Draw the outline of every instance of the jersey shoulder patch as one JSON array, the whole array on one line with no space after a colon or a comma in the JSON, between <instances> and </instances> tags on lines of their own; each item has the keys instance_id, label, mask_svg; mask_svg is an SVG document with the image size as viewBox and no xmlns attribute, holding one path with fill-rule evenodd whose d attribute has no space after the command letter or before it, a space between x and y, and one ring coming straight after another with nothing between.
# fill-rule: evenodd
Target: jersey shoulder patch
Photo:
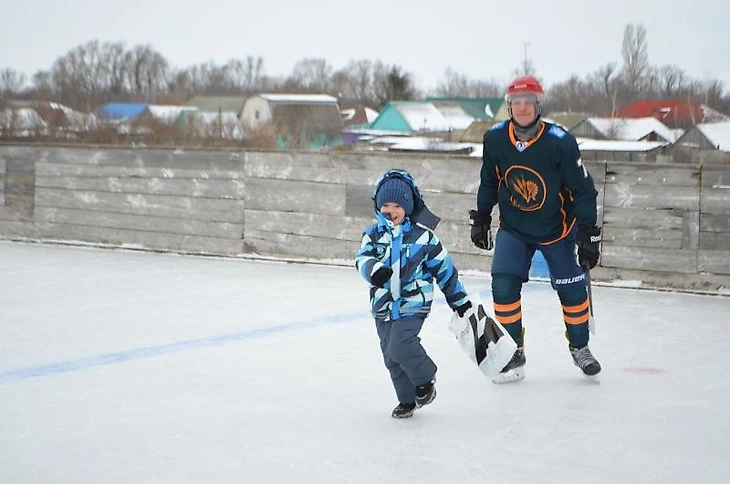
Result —
<instances>
[{"instance_id":1,"label":"jersey shoulder patch","mask_svg":"<svg viewBox=\"0 0 730 484\"><path fill-rule=\"evenodd\" d=\"M490 127L488 131L492 131L502 129L507 125L507 121L501 121L491 127Z\"/></svg>"},{"instance_id":2,"label":"jersey shoulder patch","mask_svg":"<svg viewBox=\"0 0 730 484\"><path fill-rule=\"evenodd\" d=\"M564 138L566 136L567 132L563 129L557 125L553 125L549 130L548 133L560 139Z\"/></svg>"}]
</instances>

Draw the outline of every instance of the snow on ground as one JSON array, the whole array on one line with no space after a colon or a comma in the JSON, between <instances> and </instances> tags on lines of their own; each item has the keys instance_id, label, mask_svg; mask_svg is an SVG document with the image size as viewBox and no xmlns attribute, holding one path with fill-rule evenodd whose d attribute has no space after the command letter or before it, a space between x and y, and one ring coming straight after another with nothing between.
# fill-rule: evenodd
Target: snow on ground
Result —
<instances>
[{"instance_id":1,"label":"snow on ground","mask_svg":"<svg viewBox=\"0 0 730 484\"><path fill-rule=\"evenodd\" d=\"M566 348L558 300L546 282L526 284L523 301L526 332L527 378L519 384L493 386L468 360L446 327L451 314L440 293L422 335L424 345L439 366L436 401L407 420L391 419L390 412L397 402L381 358L367 303L367 287L353 268L333 267L0 242L0 482L7 483L418 483L722 483L730 481L730 383L723 370L730 365L730 298L594 286L597 333L590 346L604 367L600 386L586 381L573 366ZM490 301L488 278L464 277L466 287Z\"/></svg>"}]
</instances>

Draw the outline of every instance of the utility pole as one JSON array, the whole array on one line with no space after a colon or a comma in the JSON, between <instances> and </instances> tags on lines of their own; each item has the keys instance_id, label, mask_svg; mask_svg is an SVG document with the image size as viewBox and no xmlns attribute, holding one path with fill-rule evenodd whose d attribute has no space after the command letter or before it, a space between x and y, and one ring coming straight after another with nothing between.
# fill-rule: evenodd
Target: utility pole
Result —
<instances>
[{"instance_id":1,"label":"utility pole","mask_svg":"<svg viewBox=\"0 0 730 484\"><path fill-rule=\"evenodd\" d=\"M531 43L526 42L524 43L523 44L524 48L523 65L524 74L525 76L529 75L529 70L527 52L528 47Z\"/></svg>"}]
</instances>

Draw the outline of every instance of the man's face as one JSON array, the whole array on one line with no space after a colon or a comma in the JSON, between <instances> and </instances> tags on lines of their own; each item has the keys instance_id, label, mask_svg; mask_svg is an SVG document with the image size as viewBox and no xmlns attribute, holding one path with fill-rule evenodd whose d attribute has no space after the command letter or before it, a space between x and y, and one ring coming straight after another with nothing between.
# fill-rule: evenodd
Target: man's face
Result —
<instances>
[{"instance_id":1,"label":"man's face","mask_svg":"<svg viewBox=\"0 0 730 484\"><path fill-rule=\"evenodd\" d=\"M537 107L536 100L534 95L527 96L515 96L511 101L512 114L516 123L522 126L528 126L534 121L537 115Z\"/></svg>"}]
</instances>

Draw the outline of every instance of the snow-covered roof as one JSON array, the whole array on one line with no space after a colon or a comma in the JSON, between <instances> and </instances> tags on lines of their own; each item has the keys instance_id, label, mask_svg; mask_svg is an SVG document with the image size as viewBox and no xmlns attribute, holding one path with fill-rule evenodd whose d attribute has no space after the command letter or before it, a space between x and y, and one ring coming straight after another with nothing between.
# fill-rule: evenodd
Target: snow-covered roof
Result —
<instances>
[{"instance_id":1,"label":"snow-covered roof","mask_svg":"<svg viewBox=\"0 0 730 484\"><path fill-rule=\"evenodd\" d=\"M198 107L190 106L166 105L151 105L147 107L147 111L158 121L170 124L176 122L181 113L186 112L197 111Z\"/></svg>"},{"instance_id":2,"label":"snow-covered roof","mask_svg":"<svg viewBox=\"0 0 730 484\"><path fill-rule=\"evenodd\" d=\"M65 129L74 131L88 131L96 128L98 123L96 116L78 111L59 103L51 102L47 104L50 109L63 113L68 123Z\"/></svg>"},{"instance_id":3,"label":"snow-covered roof","mask_svg":"<svg viewBox=\"0 0 730 484\"><path fill-rule=\"evenodd\" d=\"M592 117L587 120L597 130L606 137L611 137L618 140L632 141L636 141L641 139L653 132L670 143L675 141L678 137L676 132L654 117L636 118L600 118Z\"/></svg>"},{"instance_id":4,"label":"snow-covered roof","mask_svg":"<svg viewBox=\"0 0 730 484\"><path fill-rule=\"evenodd\" d=\"M18 108L16 109L0 109L0 135L5 129L14 136L29 136L40 130L46 133L48 125L33 108Z\"/></svg>"},{"instance_id":5,"label":"snow-covered roof","mask_svg":"<svg viewBox=\"0 0 730 484\"><path fill-rule=\"evenodd\" d=\"M381 136L372 139L368 142L373 145L380 145L387 146L389 150L408 151L455 152L474 151L475 144L470 143L446 142L438 138L424 137Z\"/></svg>"},{"instance_id":6,"label":"snow-covered roof","mask_svg":"<svg viewBox=\"0 0 730 484\"><path fill-rule=\"evenodd\" d=\"M379 112L371 108L367 107L364 108L367 120L368 123L372 123L377 117L379 113Z\"/></svg>"},{"instance_id":7,"label":"snow-covered roof","mask_svg":"<svg viewBox=\"0 0 730 484\"><path fill-rule=\"evenodd\" d=\"M270 102L302 103L337 103L337 98L329 95L321 94L271 94L265 93L260 95L260 97Z\"/></svg>"},{"instance_id":8,"label":"snow-covered roof","mask_svg":"<svg viewBox=\"0 0 730 484\"><path fill-rule=\"evenodd\" d=\"M577 142L581 151L616 151L639 152L647 152L667 145L663 142L643 141L630 141L608 140L598 140L583 138L577 138Z\"/></svg>"},{"instance_id":9,"label":"snow-covered roof","mask_svg":"<svg viewBox=\"0 0 730 484\"><path fill-rule=\"evenodd\" d=\"M439 104L435 106L441 113L446 121L452 129L456 129L460 130L467 129L472 122L476 119L467 113L459 104Z\"/></svg>"},{"instance_id":10,"label":"snow-covered roof","mask_svg":"<svg viewBox=\"0 0 730 484\"><path fill-rule=\"evenodd\" d=\"M475 120L471 117L468 117L460 107L460 112L450 109L442 111L433 104L425 102L393 102L392 105L401 115L413 131L447 131L455 129L465 129Z\"/></svg>"},{"instance_id":11,"label":"snow-covered roof","mask_svg":"<svg viewBox=\"0 0 730 484\"><path fill-rule=\"evenodd\" d=\"M716 123L704 123L696 125L697 129L714 145L718 147L720 151L726 152L730 152L730 122L720 122Z\"/></svg>"}]
</instances>

